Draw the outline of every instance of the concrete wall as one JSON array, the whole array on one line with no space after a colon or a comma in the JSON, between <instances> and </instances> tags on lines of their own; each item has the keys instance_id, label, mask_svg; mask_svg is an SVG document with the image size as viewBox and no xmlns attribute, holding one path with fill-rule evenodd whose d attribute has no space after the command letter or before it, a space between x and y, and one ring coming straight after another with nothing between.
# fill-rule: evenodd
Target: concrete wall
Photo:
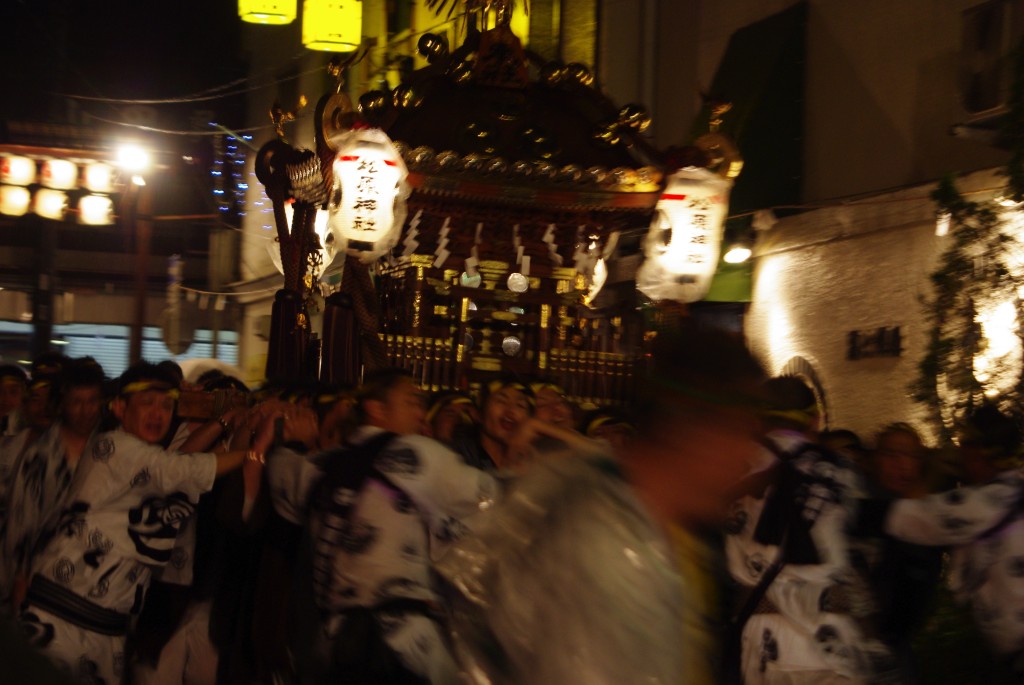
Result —
<instances>
[{"instance_id":1,"label":"concrete wall","mask_svg":"<svg viewBox=\"0 0 1024 685\"><path fill-rule=\"evenodd\" d=\"M905 420L925 429L923 409L912 400L907 388L917 375L917 366L925 352L928 330L920 299L932 295L928 278L951 237L936 237L935 205L928 196L935 185L927 184L893 193L880 195L784 219L759 235L755 256L755 291L746 322L748 341L773 375L795 367L794 360L803 360L819 379L831 427L849 428L867 438L886 423ZM901 329L903 348L901 356L847 360L848 333L895 326ZM1003 184L994 172L978 172L959 180L962 193L997 188ZM971 199L985 198L985 192Z\"/></svg>"}]
</instances>

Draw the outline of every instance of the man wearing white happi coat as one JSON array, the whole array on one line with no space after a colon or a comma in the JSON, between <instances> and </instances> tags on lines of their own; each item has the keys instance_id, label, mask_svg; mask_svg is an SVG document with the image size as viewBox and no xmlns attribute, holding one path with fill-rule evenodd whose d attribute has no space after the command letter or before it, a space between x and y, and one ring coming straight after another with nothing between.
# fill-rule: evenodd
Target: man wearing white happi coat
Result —
<instances>
[{"instance_id":1,"label":"man wearing white happi coat","mask_svg":"<svg viewBox=\"0 0 1024 685\"><path fill-rule=\"evenodd\" d=\"M26 453L33 445L54 423L55 415L54 408L56 370L44 373L39 372L30 383L21 408L21 427L16 433L0 435L0 518L6 517L9 497L12 481Z\"/></svg>"},{"instance_id":2,"label":"man wearing white happi coat","mask_svg":"<svg viewBox=\"0 0 1024 685\"><path fill-rule=\"evenodd\" d=\"M752 491L735 502L726 530L726 553L730 573L741 589L740 598L748 597L768 577L773 579L742 625L739 662L740 679L744 685L851 684L897 682L899 675L892 653L873 634L872 617L878 610L863 572L850 564L849 536L855 528L874 535L882 532L906 543L944 546L971 543L999 524L1020 504L1021 478L1018 472L1003 475L1002 480L918 499L867 501L858 471L847 460L813 444L808 436L818 421L812 393L798 390L795 377L769 380L769 394L776 402L766 419L776 427L767 434L773 447L750 480L759 481L758 475L772 474L768 488Z\"/></svg>"},{"instance_id":3,"label":"man wearing white happi coat","mask_svg":"<svg viewBox=\"0 0 1024 685\"><path fill-rule=\"evenodd\" d=\"M1024 501L1024 475L1019 469L1003 473L988 483L941 493L918 500L898 500L885 516L884 530L894 537L920 545L958 546L951 555L950 585L958 599L971 605L978 626L996 653L1007 657L1024 653L1024 513L1020 510Z\"/></svg>"},{"instance_id":4,"label":"man wearing white happi coat","mask_svg":"<svg viewBox=\"0 0 1024 685\"><path fill-rule=\"evenodd\" d=\"M102 389L105 378L102 368L90 357L70 361L61 371L58 385L59 403L59 420L25 451L13 473L9 495L8 515L0 519L0 599L4 611L15 609L23 598L32 557L36 550L52 533L61 512L80 458L90 447L89 440L93 435L101 417Z\"/></svg>"},{"instance_id":5,"label":"man wearing white happi coat","mask_svg":"<svg viewBox=\"0 0 1024 685\"><path fill-rule=\"evenodd\" d=\"M308 505L313 552L312 587L314 600L322 618L312 659L320 661L326 670L337 669L336 638L355 609L369 609L389 649L414 676L436 685L458 683L458 670L445 643L444 632L432 608L439 609L439 598L431 577L431 564L466 528L466 521L494 501L499 487L491 475L465 464L455 452L418 433L426 417L424 394L406 373L389 368L364 382L357 408L361 424L341 451L306 457L287 450L274 451L267 468L274 506L280 515L295 524L305 523ZM346 459L356 447L373 440L383 440L372 458L375 470L356 492L331 490L328 500L351 499L350 515L345 521L316 505L316 492L332 459Z\"/></svg>"},{"instance_id":6,"label":"man wearing white happi coat","mask_svg":"<svg viewBox=\"0 0 1024 685\"><path fill-rule=\"evenodd\" d=\"M860 683L891 668L891 657L882 643L864 632L861 620L873 610L861 579L850 566L847 531L854 522L857 502L863 491L859 474L850 462L813 444L810 438L818 422L814 394L795 377L779 377L765 383L770 406L766 414L769 446L750 480L770 473L769 485L749 492L734 503L726 529L726 552L729 571L738 588L738 646L738 665L740 678L743 684Z\"/></svg>"},{"instance_id":7,"label":"man wearing white happi coat","mask_svg":"<svg viewBox=\"0 0 1024 685\"><path fill-rule=\"evenodd\" d=\"M20 618L36 646L82 681L112 685L121 682L125 661L124 647L132 622L141 610L152 572L170 562L179 530L192 513L200 495L212 487L215 478L243 465L249 470L262 469L262 450L269 445L273 433L264 426L251 450L238 450L217 455L206 453L186 455L169 453L157 445L169 429L177 393L172 381L153 365L143 362L124 372L113 408L121 428L98 436L87 454L83 456L54 537L33 562L33 572Z\"/></svg>"},{"instance_id":8,"label":"man wearing white happi coat","mask_svg":"<svg viewBox=\"0 0 1024 685\"><path fill-rule=\"evenodd\" d=\"M789 538L787 558L742 627L740 669L743 683L860 683L888 657L883 644L866 636L851 611L835 611L828 603L829 594L839 590L856 593L860 588L848 562L847 527L852 523L859 489L858 474L846 464L823 453L795 435L775 432L768 437L790 453L768 459L790 459L784 467L802 476L796 486L799 512L783 514L798 519L789 525L804 530L781 532L781 526L766 525L779 514L777 509L768 506L767 518L763 516L773 490L762 496L747 495L734 504L727 530L726 551L730 573L739 586L752 592L779 559L784 535ZM856 607L867 614L873 607L864 605ZM794 537L802 538L798 544L791 542ZM794 495L792 491L783 496L788 499Z\"/></svg>"},{"instance_id":9,"label":"man wearing white happi coat","mask_svg":"<svg viewBox=\"0 0 1024 685\"><path fill-rule=\"evenodd\" d=\"M14 364L0 364L0 436L5 437L14 435L21 429L22 417L22 404L27 391L28 377L20 367Z\"/></svg>"},{"instance_id":10,"label":"man wearing white happi coat","mask_svg":"<svg viewBox=\"0 0 1024 685\"><path fill-rule=\"evenodd\" d=\"M956 546L951 553L949 583L958 601L969 606L978 627L987 640L993 667L1016 683L1024 676L1024 476L1019 466L1020 432L1014 421L986 404L972 412L959 442L966 481L973 485L919 500L899 502L886 512L884 524L888 534L920 544Z\"/></svg>"}]
</instances>

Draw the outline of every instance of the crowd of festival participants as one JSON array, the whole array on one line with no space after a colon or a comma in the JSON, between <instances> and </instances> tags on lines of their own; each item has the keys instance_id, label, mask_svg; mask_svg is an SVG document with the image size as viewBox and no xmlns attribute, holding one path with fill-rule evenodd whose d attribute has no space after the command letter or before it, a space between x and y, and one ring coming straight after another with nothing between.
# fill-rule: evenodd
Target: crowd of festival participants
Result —
<instances>
[{"instance_id":1,"label":"crowd of festival participants","mask_svg":"<svg viewBox=\"0 0 1024 685\"><path fill-rule=\"evenodd\" d=\"M987 405L972 412L952 451L928 450L914 426L893 422L866 442L848 430L823 431L812 392L796 377L768 378L738 338L720 331L662 330L635 403L628 407L580 407L554 381L506 377L486 383L476 395L450 389L428 394L399 368L370 371L357 388L274 380L254 389L215 370L189 383L174 362L136 364L112 380L93 358L39 357L27 373L15 365L0 367L0 680L6 683L384 683L735 685L922 682L912 640L928 620L940 584L948 584L987 640L988 682L1022 682L1024 666L1024 484L1017 460L1022 440L1016 420ZM197 398L220 398L206 414L183 410Z\"/></svg>"}]
</instances>

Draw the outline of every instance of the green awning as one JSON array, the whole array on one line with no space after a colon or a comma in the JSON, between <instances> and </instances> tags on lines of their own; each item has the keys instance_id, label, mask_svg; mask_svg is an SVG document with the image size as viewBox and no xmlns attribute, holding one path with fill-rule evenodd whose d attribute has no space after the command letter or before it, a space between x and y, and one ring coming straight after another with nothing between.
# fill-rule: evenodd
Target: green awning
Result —
<instances>
[{"instance_id":1,"label":"green awning","mask_svg":"<svg viewBox=\"0 0 1024 685\"><path fill-rule=\"evenodd\" d=\"M703 301L716 302L750 302L752 298L752 261L748 261L740 264L732 264L721 262L712 281L709 291Z\"/></svg>"}]
</instances>

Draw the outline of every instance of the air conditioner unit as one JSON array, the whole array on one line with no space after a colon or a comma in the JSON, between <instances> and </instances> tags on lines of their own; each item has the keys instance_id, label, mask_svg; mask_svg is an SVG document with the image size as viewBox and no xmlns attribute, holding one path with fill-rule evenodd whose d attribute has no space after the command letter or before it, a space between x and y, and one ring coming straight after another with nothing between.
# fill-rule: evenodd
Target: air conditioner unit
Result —
<instances>
[{"instance_id":1,"label":"air conditioner unit","mask_svg":"<svg viewBox=\"0 0 1024 685\"><path fill-rule=\"evenodd\" d=\"M962 102L966 111L973 115L991 115L1005 110L1013 74L1014 52L1018 43L1024 35L1024 0L989 0L962 12L962 34L960 68L960 90Z\"/></svg>"}]
</instances>

